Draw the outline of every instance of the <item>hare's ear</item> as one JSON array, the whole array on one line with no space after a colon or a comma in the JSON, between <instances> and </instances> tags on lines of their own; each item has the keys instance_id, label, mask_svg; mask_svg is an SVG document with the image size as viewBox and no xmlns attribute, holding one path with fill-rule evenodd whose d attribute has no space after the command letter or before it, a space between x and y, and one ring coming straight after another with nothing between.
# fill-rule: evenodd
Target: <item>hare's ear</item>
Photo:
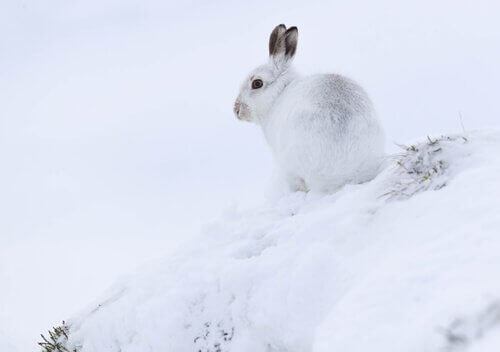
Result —
<instances>
[{"instance_id":1,"label":"hare's ear","mask_svg":"<svg viewBox=\"0 0 500 352\"><path fill-rule=\"evenodd\" d=\"M285 32L284 36L285 56L287 60L289 60L293 58L296 52L297 45L298 41L298 31L297 27L293 26L295 27L291 27Z\"/></svg>"},{"instance_id":2,"label":"hare's ear","mask_svg":"<svg viewBox=\"0 0 500 352\"><path fill-rule=\"evenodd\" d=\"M271 35L269 41L269 53L271 58L278 67L280 66L285 67L283 65L289 62L294 56L296 51L298 38L298 31L297 27L290 27L287 31L285 25L281 24L276 26Z\"/></svg>"},{"instance_id":3,"label":"hare's ear","mask_svg":"<svg viewBox=\"0 0 500 352\"><path fill-rule=\"evenodd\" d=\"M284 44L284 42L282 38L286 31L286 28L284 24L279 24L281 25L276 26L272 32L269 39L269 55L272 56L276 56L281 53L284 53L285 49Z\"/></svg>"}]
</instances>

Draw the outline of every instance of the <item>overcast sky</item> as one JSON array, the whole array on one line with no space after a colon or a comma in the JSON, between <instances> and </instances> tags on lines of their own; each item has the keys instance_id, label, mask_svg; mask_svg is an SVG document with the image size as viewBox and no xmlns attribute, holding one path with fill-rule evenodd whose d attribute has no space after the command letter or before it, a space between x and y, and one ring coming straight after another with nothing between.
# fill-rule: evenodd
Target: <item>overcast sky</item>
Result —
<instances>
[{"instance_id":1,"label":"overcast sky","mask_svg":"<svg viewBox=\"0 0 500 352\"><path fill-rule=\"evenodd\" d=\"M499 127L498 86L500 82L500 27L498 20L500 5L497 1L379 1L293 2L289 1L203 2L53 0L49 2L4 0L0 2L0 266L0 330L21 350L32 349L39 333L93 301L111 283L140 264L166 255L229 206L249 206L264 200L272 174L272 159L258 127L237 121L232 114L232 104L245 73L267 59L267 37L277 23L299 26L299 44L295 65L303 73L338 72L359 81L371 95L386 130L388 151L395 152L394 142L402 143L422 136L461 131L460 114L466 130Z\"/></svg>"}]
</instances>

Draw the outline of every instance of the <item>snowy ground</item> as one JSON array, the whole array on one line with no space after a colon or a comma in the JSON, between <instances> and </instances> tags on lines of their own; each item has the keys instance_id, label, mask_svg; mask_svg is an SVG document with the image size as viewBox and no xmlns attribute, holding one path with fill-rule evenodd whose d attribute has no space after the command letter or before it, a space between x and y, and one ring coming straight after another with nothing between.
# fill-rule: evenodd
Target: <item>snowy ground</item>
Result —
<instances>
[{"instance_id":1,"label":"snowy ground","mask_svg":"<svg viewBox=\"0 0 500 352\"><path fill-rule=\"evenodd\" d=\"M400 143L429 134L461 130L460 113L466 130L499 127L498 83L500 79L500 46L491 44L498 41L500 4L496 1L423 1L411 3L387 0L370 3L363 1L335 2L306 1L188 2L121 0L56 0L46 3L33 0L0 0L0 266L0 339L20 351L33 350L40 334L101 295L102 290L142 263L167 256L199 232L201 227L234 201L243 208L262 203L273 165L259 129L236 121L230 110L243 75L266 57L267 35L278 22L299 26L300 38L296 67L304 73L339 72L358 80L372 96L387 133L389 150L395 151L393 140Z\"/></svg>"},{"instance_id":2,"label":"snowy ground","mask_svg":"<svg viewBox=\"0 0 500 352\"><path fill-rule=\"evenodd\" d=\"M500 223L499 216L500 132L482 133L426 139L388 161L388 165L376 179L366 184L347 186L333 195L305 194L300 192L275 199L250 210L229 209L221 218L205 228L201 235L174 256L152 268L145 269L118 284L102 299L69 321L69 347L82 352L115 351L296 351L497 351L500 328Z\"/></svg>"}]
</instances>

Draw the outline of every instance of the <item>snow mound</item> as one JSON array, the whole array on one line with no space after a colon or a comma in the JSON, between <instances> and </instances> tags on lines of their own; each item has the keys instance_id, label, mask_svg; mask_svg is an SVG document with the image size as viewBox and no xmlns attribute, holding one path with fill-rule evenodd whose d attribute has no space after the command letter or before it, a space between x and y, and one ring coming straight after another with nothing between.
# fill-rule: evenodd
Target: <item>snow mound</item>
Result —
<instances>
[{"instance_id":1,"label":"snow mound","mask_svg":"<svg viewBox=\"0 0 500 352\"><path fill-rule=\"evenodd\" d=\"M295 193L250 210L230 209L216 222L206 227L198 239L175 256L116 285L103 300L69 321L69 337L62 336L60 341L68 351L89 352L139 352L154 351L239 352L408 351L498 351L500 347L500 215L500 132L479 132L468 135L431 138L406 148L373 181L360 185L350 185L331 195Z\"/></svg>"}]
</instances>

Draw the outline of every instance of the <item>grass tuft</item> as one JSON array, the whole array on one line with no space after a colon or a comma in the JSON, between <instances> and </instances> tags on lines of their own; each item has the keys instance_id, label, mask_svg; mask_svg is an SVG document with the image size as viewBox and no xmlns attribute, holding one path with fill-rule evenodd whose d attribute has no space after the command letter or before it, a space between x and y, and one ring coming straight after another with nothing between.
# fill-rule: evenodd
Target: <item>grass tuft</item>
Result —
<instances>
[{"instance_id":1,"label":"grass tuft","mask_svg":"<svg viewBox=\"0 0 500 352\"><path fill-rule=\"evenodd\" d=\"M41 334L42 341L37 344L42 347L42 352L77 352L77 350L70 351L66 346L68 339L69 328L63 320L62 325L57 327L53 327L52 330L48 330L48 337Z\"/></svg>"},{"instance_id":2,"label":"grass tuft","mask_svg":"<svg viewBox=\"0 0 500 352\"><path fill-rule=\"evenodd\" d=\"M443 136L433 139L428 136L426 141L420 144L408 145L399 145L403 150L403 152L395 156L396 176L396 182L392 185L390 190L381 196L391 200L400 200L407 199L418 193L428 190L438 190L446 186L447 178L444 176L449 166L443 155L443 151L450 145L459 142L464 143L468 142L467 138L460 136Z\"/></svg>"}]
</instances>

